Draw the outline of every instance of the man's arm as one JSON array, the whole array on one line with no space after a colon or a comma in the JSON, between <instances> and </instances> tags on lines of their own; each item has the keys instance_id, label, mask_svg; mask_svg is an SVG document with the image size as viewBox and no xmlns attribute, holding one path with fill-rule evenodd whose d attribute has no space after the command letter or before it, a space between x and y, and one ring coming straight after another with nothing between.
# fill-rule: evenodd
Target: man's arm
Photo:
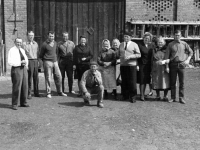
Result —
<instances>
[{"instance_id":1,"label":"man's arm","mask_svg":"<svg viewBox=\"0 0 200 150\"><path fill-rule=\"evenodd\" d=\"M186 60L183 62L187 65L188 65L192 56L193 56L193 52L189 45L186 43L186 49L188 52L188 56Z\"/></svg>"},{"instance_id":2,"label":"man's arm","mask_svg":"<svg viewBox=\"0 0 200 150\"><path fill-rule=\"evenodd\" d=\"M164 60L171 59L169 58L170 54L170 44L168 44L164 58Z\"/></svg>"},{"instance_id":3,"label":"man's arm","mask_svg":"<svg viewBox=\"0 0 200 150\"><path fill-rule=\"evenodd\" d=\"M133 52L134 50L134 55L133 53L130 57L130 59L136 59L141 57L141 54L138 46L135 42L134 48Z\"/></svg>"},{"instance_id":4,"label":"man's arm","mask_svg":"<svg viewBox=\"0 0 200 150\"><path fill-rule=\"evenodd\" d=\"M93 57L93 53L90 47L91 46L88 46L89 52L89 56L85 58L87 59L84 61L90 61Z\"/></svg>"},{"instance_id":5,"label":"man's arm","mask_svg":"<svg viewBox=\"0 0 200 150\"><path fill-rule=\"evenodd\" d=\"M84 73L82 76L80 84L81 88L83 93L87 93L88 92L86 86L86 79L88 72L87 71L85 72Z\"/></svg>"},{"instance_id":6,"label":"man's arm","mask_svg":"<svg viewBox=\"0 0 200 150\"><path fill-rule=\"evenodd\" d=\"M104 63L101 59L101 53L102 55L101 51L97 59L97 61L100 66L104 66Z\"/></svg>"},{"instance_id":7,"label":"man's arm","mask_svg":"<svg viewBox=\"0 0 200 150\"><path fill-rule=\"evenodd\" d=\"M95 76L100 86L101 84L102 86L102 80L101 73L99 71Z\"/></svg>"},{"instance_id":8,"label":"man's arm","mask_svg":"<svg viewBox=\"0 0 200 150\"><path fill-rule=\"evenodd\" d=\"M39 55L39 59L43 60L43 59L45 52L46 47L44 43L43 43L41 47L41 49Z\"/></svg>"}]
</instances>

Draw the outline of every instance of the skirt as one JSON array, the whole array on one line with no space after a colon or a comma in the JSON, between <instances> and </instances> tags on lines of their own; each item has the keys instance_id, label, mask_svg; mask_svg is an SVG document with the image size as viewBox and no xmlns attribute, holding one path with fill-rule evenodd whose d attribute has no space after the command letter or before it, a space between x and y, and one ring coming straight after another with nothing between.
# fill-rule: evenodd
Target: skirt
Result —
<instances>
[{"instance_id":1,"label":"skirt","mask_svg":"<svg viewBox=\"0 0 200 150\"><path fill-rule=\"evenodd\" d=\"M158 63L154 62L153 61L152 76L152 88L156 90L160 90L169 89L170 87L169 73L166 72L165 69L166 66L164 65L159 65Z\"/></svg>"},{"instance_id":2,"label":"skirt","mask_svg":"<svg viewBox=\"0 0 200 150\"><path fill-rule=\"evenodd\" d=\"M76 75L78 79L78 81L80 81L82 77L82 75L83 75L85 71L89 70L90 68L88 64L79 64L78 66L77 64L76 72L77 74Z\"/></svg>"},{"instance_id":3,"label":"skirt","mask_svg":"<svg viewBox=\"0 0 200 150\"><path fill-rule=\"evenodd\" d=\"M151 65L147 64L141 64L143 65L139 65L139 70L137 74L138 78L138 81L136 81L140 84L150 84L151 82L151 74L150 76L151 72Z\"/></svg>"},{"instance_id":4,"label":"skirt","mask_svg":"<svg viewBox=\"0 0 200 150\"><path fill-rule=\"evenodd\" d=\"M116 68L115 66L111 66L104 68L106 67L99 66L99 71L100 71L102 76L103 84L105 90L109 90L116 89Z\"/></svg>"}]
</instances>

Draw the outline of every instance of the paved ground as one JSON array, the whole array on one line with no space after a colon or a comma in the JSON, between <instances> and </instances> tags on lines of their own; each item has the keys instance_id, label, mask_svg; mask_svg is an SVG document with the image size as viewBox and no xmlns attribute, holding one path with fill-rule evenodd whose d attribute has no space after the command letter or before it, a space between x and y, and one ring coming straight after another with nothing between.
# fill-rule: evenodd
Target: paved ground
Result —
<instances>
[{"instance_id":1,"label":"paved ground","mask_svg":"<svg viewBox=\"0 0 200 150\"><path fill-rule=\"evenodd\" d=\"M158 101L154 101L152 98L145 102L138 101L134 104L127 102L115 101L111 99L104 101L105 108L101 109L96 107L96 101L92 101L93 106L84 106L81 98L78 98L74 95L69 95L68 98L56 96L56 92L51 100L44 97L40 98L34 98L28 101L31 106L30 108L20 108L16 111L10 109L11 97L11 82L9 77L0 77L0 150L200 150L200 96L199 92L200 84L200 73L199 69L187 69L186 88L186 96L187 104L185 105L178 103L169 103ZM40 76L40 92L44 94L44 78ZM55 91L54 83L52 82L53 91Z\"/></svg>"}]
</instances>

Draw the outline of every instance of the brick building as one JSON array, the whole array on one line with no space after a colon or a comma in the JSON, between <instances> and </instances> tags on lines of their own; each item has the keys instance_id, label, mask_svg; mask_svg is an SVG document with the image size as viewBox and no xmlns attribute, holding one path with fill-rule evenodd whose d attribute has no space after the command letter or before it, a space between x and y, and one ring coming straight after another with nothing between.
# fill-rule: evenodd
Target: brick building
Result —
<instances>
[{"instance_id":1,"label":"brick building","mask_svg":"<svg viewBox=\"0 0 200 150\"><path fill-rule=\"evenodd\" d=\"M40 44L46 37L47 30L52 29L60 35L61 29L66 28L69 32L70 30L71 38L74 42L76 39L75 29L79 26L80 34L86 34L91 43L91 45L97 55L101 45L102 39L107 38L110 40L114 37L120 38L120 34L125 30L125 22L132 20L155 21L200 21L200 0L115 0L111 1L107 0L90 0L92 1L84 0L58 0L60 1L52 0L0 0L1 10L1 24L0 24L4 42L6 46L6 52L14 45L13 40L19 35L24 41L26 38L26 31L30 29L36 31L36 39ZM68 18L63 25L59 24L57 18L63 17L64 19L63 12L68 13L69 20ZM44 18L48 23L48 28L43 20ZM43 11L46 11L47 16L39 17L46 13ZM82 18L82 24L79 22L80 18ZM62 12L57 13L58 9ZM56 38L61 39L58 35ZM83 14L83 18L79 16ZM53 8L52 11L47 11Z\"/></svg>"},{"instance_id":2,"label":"brick building","mask_svg":"<svg viewBox=\"0 0 200 150\"><path fill-rule=\"evenodd\" d=\"M200 21L200 0L126 0L126 21L128 21L132 18L133 20L152 21Z\"/></svg>"}]
</instances>

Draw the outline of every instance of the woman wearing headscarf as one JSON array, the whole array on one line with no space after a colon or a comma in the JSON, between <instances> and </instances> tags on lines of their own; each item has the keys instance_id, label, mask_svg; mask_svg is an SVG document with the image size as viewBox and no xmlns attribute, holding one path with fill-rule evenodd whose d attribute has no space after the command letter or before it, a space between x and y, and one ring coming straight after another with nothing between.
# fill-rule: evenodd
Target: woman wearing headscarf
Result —
<instances>
[{"instance_id":1,"label":"woman wearing headscarf","mask_svg":"<svg viewBox=\"0 0 200 150\"><path fill-rule=\"evenodd\" d=\"M115 51L111 49L110 45L110 41L108 39L104 39L102 43L102 50L99 55L98 58L98 64L100 65L99 70L100 71L102 75L103 85L105 90L104 93L104 98L106 99L108 98L108 94L107 90L113 90L114 88L114 93L115 99L117 98L116 85L116 71L115 67L116 61L116 56Z\"/></svg>"},{"instance_id":2,"label":"woman wearing headscarf","mask_svg":"<svg viewBox=\"0 0 200 150\"><path fill-rule=\"evenodd\" d=\"M162 38L164 37L158 37L157 40L156 44L157 46L153 49L152 60L152 86L155 91L156 89L156 95L157 93L156 100L161 100L160 93L160 91L164 91L164 95L163 99L164 101L168 101L167 95L170 87L169 72L169 68L168 64L169 62L169 58L168 60L164 60L166 52L166 48L167 48L165 44L166 44L164 39Z\"/></svg>"},{"instance_id":3,"label":"woman wearing headscarf","mask_svg":"<svg viewBox=\"0 0 200 150\"><path fill-rule=\"evenodd\" d=\"M150 33L145 33L143 39L143 41L140 45L139 43L139 47L141 54L141 58L138 59L139 63L139 77L140 91L141 97L139 98L143 101L145 101L145 97L144 97L146 86L146 84L150 84L151 82L151 63L152 55L153 45L151 44L152 36Z\"/></svg>"}]
</instances>

